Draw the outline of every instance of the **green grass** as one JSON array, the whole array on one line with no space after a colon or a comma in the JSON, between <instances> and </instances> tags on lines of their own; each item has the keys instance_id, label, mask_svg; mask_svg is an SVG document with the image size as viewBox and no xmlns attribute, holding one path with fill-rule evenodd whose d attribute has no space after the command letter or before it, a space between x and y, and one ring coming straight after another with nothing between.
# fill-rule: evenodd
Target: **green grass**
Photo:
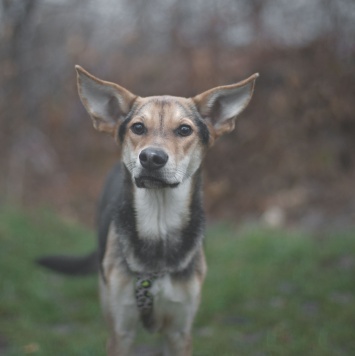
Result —
<instances>
[{"instance_id":1,"label":"green grass","mask_svg":"<svg viewBox=\"0 0 355 356\"><path fill-rule=\"evenodd\" d=\"M210 228L206 242L207 258L209 270L203 293L202 304L194 326L194 355L281 355L355 355L355 244L354 233L348 232L330 233L321 237L313 237L305 234L256 228L247 228L237 233L225 224ZM91 251L95 245L94 233L70 221L65 221L46 211L26 213L3 208L0 212L0 354L8 356L17 355L104 355L106 332L98 304L96 277L70 278L60 276L44 271L33 263L34 258L45 254L70 252L82 254Z\"/></svg>"}]
</instances>

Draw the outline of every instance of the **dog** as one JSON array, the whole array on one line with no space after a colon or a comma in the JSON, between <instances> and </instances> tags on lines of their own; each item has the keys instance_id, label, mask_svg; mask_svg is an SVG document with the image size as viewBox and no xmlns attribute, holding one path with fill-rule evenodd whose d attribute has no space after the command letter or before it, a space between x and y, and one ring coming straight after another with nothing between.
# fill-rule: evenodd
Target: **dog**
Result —
<instances>
[{"instance_id":1,"label":"dog","mask_svg":"<svg viewBox=\"0 0 355 356\"><path fill-rule=\"evenodd\" d=\"M98 251L84 257L46 257L38 260L43 266L63 273L80 275L99 270L100 299L104 315L110 331L106 352L111 356L126 356L131 354L137 327L140 321L147 330L160 332L164 337L164 355L185 356L192 354L191 335L192 324L200 302L201 290L207 271L203 247L205 221L202 198L201 164L207 151L221 135L231 132L235 126L235 119L246 107L251 99L258 73L236 84L216 87L192 98L165 96L139 97L119 85L98 79L80 67L76 66L78 90L82 103L92 119L94 128L113 136L119 147L121 160L109 174L99 205L98 214Z\"/></svg>"}]
</instances>

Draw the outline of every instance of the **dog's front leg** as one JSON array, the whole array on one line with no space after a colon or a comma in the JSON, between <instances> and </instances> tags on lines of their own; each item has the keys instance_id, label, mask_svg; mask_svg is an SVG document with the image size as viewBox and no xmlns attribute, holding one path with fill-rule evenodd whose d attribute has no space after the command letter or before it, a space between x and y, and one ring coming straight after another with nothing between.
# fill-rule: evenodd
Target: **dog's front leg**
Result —
<instances>
[{"instance_id":1,"label":"dog's front leg","mask_svg":"<svg viewBox=\"0 0 355 356\"><path fill-rule=\"evenodd\" d=\"M189 280L173 282L172 294L170 303L167 304L168 308L166 309L162 331L165 338L165 343L164 356L188 356L192 355L191 331L193 322L200 303L200 296L203 279L203 275L196 275Z\"/></svg>"},{"instance_id":2,"label":"dog's front leg","mask_svg":"<svg viewBox=\"0 0 355 356\"><path fill-rule=\"evenodd\" d=\"M166 343L164 350L164 356L192 356L192 348L191 337L189 332L180 332L171 330L171 331L165 334Z\"/></svg>"},{"instance_id":3,"label":"dog's front leg","mask_svg":"<svg viewBox=\"0 0 355 356\"><path fill-rule=\"evenodd\" d=\"M139 321L139 316L135 301L133 290L133 284L127 276L123 275L120 270L113 268L107 277L106 283L100 278L100 289L101 301L105 317L110 330L110 336L107 345L107 354L110 356L131 356L133 344L135 338L137 326Z\"/></svg>"},{"instance_id":4,"label":"dog's front leg","mask_svg":"<svg viewBox=\"0 0 355 356\"><path fill-rule=\"evenodd\" d=\"M127 356L131 355L132 347L135 336L134 332L119 333L121 332L113 332L109 338L107 344L107 355L110 356Z\"/></svg>"}]
</instances>

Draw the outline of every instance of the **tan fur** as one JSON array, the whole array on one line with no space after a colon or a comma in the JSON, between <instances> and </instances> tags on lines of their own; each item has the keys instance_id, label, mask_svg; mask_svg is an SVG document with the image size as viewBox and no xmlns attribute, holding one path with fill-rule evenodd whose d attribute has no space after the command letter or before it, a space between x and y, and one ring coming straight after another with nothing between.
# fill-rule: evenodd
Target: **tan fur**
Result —
<instances>
[{"instance_id":1,"label":"tan fur","mask_svg":"<svg viewBox=\"0 0 355 356\"><path fill-rule=\"evenodd\" d=\"M199 143L196 138L197 134L197 128L192 119L186 116L186 114L181 108L190 104L190 99L165 96L161 97L137 98L136 103L138 107L137 111L137 115L133 117L132 124L142 121L148 130L148 134L143 137L135 135L132 131L128 131L126 138L136 152L142 151L140 150L151 145L158 147L162 146L178 161L194 150ZM183 139L175 139L174 130L182 124L190 125L193 129L193 134Z\"/></svg>"}]
</instances>

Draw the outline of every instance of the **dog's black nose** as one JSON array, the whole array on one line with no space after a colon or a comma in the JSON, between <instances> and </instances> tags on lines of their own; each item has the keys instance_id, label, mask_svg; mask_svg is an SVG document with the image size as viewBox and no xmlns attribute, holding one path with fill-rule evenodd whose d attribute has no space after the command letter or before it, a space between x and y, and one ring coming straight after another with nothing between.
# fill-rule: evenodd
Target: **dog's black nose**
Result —
<instances>
[{"instance_id":1,"label":"dog's black nose","mask_svg":"<svg viewBox=\"0 0 355 356\"><path fill-rule=\"evenodd\" d=\"M166 164L168 160L168 156L163 150L155 148L147 148L142 151L139 155L140 162L143 167L148 170L155 170L161 168Z\"/></svg>"}]
</instances>

